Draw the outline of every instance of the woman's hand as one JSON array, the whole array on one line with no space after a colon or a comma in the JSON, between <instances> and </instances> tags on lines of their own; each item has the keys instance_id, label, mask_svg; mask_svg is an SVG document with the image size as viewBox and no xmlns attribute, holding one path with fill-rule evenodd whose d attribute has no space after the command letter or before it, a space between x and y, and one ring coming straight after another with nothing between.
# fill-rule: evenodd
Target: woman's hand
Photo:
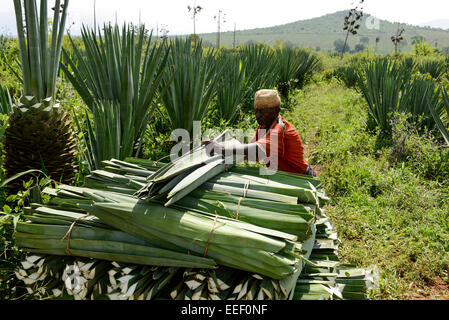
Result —
<instances>
[{"instance_id":1,"label":"woman's hand","mask_svg":"<svg viewBox=\"0 0 449 320\"><path fill-rule=\"evenodd\" d=\"M207 153L210 155L215 154L223 154L224 152L224 146L214 140L204 140L203 142L202 140L202 145L206 146Z\"/></svg>"},{"instance_id":2,"label":"woman's hand","mask_svg":"<svg viewBox=\"0 0 449 320\"><path fill-rule=\"evenodd\" d=\"M206 140L203 140L201 143L201 144L206 146L206 148L209 144L214 143L214 141L210 139Z\"/></svg>"}]
</instances>

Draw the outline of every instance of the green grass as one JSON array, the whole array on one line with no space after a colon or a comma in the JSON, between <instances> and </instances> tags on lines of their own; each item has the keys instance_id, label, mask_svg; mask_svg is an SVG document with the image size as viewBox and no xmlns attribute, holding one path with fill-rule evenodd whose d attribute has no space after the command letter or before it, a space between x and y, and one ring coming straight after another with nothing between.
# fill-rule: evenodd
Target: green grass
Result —
<instances>
[{"instance_id":1,"label":"green grass","mask_svg":"<svg viewBox=\"0 0 449 320\"><path fill-rule=\"evenodd\" d=\"M373 293L373 299L406 299L421 296L449 299L449 291L440 296L430 289L436 283L448 285L449 251L449 186L436 181L448 181L448 166L440 163L439 169L429 169L428 162L435 164L445 160L440 157L440 148L434 140L409 134L404 154L411 153L415 156L394 157L397 146L391 141L384 141L366 130L367 108L365 101L356 91L344 88L334 81L311 84L295 97L294 107L284 115L296 126L307 148L309 160L318 168L326 190L332 201L327 211L337 226L339 236L342 241L340 253L343 262L364 266L377 265L381 272L380 289Z\"/></svg>"}]
</instances>

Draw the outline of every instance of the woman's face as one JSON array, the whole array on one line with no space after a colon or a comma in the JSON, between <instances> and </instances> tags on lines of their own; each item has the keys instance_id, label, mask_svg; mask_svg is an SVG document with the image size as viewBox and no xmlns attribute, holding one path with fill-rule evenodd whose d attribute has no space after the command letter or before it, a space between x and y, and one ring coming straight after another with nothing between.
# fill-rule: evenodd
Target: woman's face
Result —
<instances>
[{"instance_id":1,"label":"woman's face","mask_svg":"<svg viewBox=\"0 0 449 320\"><path fill-rule=\"evenodd\" d=\"M273 108L259 109L255 109L255 114L258 124L266 128L270 126L275 121L278 116L280 111L280 107L275 107Z\"/></svg>"}]
</instances>

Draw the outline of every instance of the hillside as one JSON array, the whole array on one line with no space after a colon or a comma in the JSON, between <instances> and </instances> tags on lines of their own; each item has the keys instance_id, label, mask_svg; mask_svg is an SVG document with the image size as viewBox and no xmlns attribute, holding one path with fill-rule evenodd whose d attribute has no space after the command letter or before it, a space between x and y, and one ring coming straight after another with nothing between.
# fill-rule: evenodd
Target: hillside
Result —
<instances>
[{"instance_id":1,"label":"hillside","mask_svg":"<svg viewBox=\"0 0 449 320\"><path fill-rule=\"evenodd\" d=\"M326 52L334 50L334 41L338 39L344 40L346 33L342 30L344 17L347 13L345 10L320 17L271 27L248 30L237 30L236 35L236 43L257 42L263 42L274 45L276 41L287 42L291 42L293 45L309 47L316 49L317 47ZM371 15L365 14L359 34L355 36L350 36L349 41L351 49L360 42L360 38L367 37L369 38L368 46L374 50L376 37L380 36L380 42L378 43L377 52L386 54L391 52L395 49L390 38L396 32L398 27L397 23L393 23L385 20L380 20L380 30L370 29L366 28L366 19ZM441 49L449 46L449 31L427 27L422 27L405 24L400 25L406 29L404 35L405 40L401 46L401 51L410 51L413 49L412 42L414 36L422 36L433 45ZM232 46L233 42L233 32L225 32L221 34L221 44L228 46ZM216 33L200 34L204 40L216 44Z\"/></svg>"}]
</instances>

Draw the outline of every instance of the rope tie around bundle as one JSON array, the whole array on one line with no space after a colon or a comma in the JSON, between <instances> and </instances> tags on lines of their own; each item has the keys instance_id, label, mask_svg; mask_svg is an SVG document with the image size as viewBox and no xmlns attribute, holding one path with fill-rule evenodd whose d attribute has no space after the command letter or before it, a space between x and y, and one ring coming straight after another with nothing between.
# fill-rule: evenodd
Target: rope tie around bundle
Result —
<instances>
[{"instance_id":1,"label":"rope tie around bundle","mask_svg":"<svg viewBox=\"0 0 449 320\"><path fill-rule=\"evenodd\" d=\"M206 257L208 249L208 248L212 234L215 228L216 223L218 216L217 212L214 213L216 214L215 216L213 224L207 240L205 249L203 255L203 257Z\"/></svg>"},{"instance_id":2,"label":"rope tie around bundle","mask_svg":"<svg viewBox=\"0 0 449 320\"><path fill-rule=\"evenodd\" d=\"M243 197L240 197L238 201L238 205L236 215L236 220L240 220L238 219L239 217L239 212L241 204L241 201L245 198L246 198L247 191L249 187L250 181L248 180L249 181L245 184L243 192Z\"/></svg>"},{"instance_id":3,"label":"rope tie around bundle","mask_svg":"<svg viewBox=\"0 0 449 320\"><path fill-rule=\"evenodd\" d=\"M70 226L67 232L61 240L62 241L64 241L67 237L67 244L66 251L70 256L74 256L73 255L70 249L70 238L72 230L75 225L78 221L86 218L90 216L90 215L88 212L86 215L75 219L73 223Z\"/></svg>"}]
</instances>

